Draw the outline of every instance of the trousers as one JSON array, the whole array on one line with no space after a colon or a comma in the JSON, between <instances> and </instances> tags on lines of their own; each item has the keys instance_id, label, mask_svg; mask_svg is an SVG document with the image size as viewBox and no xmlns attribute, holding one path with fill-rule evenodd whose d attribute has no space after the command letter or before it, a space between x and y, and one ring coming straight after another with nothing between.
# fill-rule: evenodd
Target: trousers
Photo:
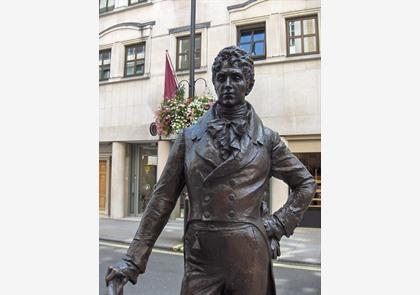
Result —
<instances>
[{"instance_id":1,"label":"trousers","mask_svg":"<svg viewBox=\"0 0 420 295\"><path fill-rule=\"evenodd\" d=\"M181 295L254 295L267 294L269 274L271 260L265 239L261 232L253 225L245 223L221 223L196 221L189 224L185 237L185 261L184 266L185 270L181 290Z\"/></svg>"}]
</instances>

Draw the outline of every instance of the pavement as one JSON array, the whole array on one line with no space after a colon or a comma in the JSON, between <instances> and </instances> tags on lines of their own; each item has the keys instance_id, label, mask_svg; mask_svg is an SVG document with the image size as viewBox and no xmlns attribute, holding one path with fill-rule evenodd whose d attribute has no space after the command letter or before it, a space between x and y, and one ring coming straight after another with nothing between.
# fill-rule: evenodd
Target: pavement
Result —
<instances>
[{"instance_id":1,"label":"pavement","mask_svg":"<svg viewBox=\"0 0 420 295\"><path fill-rule=\"evenodd\" d=\"M283 237L280 242L281 252L281 256L277 260L278 262L295 263L299 263L321 265L321 230L318 228L310 228L298 227L290 238ZM99 239L103 241L107 241L128 244L131 242L138 228L141 218L135 218L113 219L106 217L101 217L99 223ZM183 226L183 219L175 219L168 222L155 244L155 248L165 250L183 252L182 246Z\"/></svg>"}]
</instances>

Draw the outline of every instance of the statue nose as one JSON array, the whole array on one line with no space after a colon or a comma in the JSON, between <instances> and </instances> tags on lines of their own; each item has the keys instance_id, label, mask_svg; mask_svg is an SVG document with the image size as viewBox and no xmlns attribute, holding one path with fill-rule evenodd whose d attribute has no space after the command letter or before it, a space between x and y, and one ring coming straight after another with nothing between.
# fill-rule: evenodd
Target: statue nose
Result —
<instances>
[{"instance_id":1,"label":"statue nose","mask_svg":"<svg viewBox=\"0 0 420 295\"><path fill-rule=\"evenodd\" d=\"M231 78L229 77L227 77L226 82L226 87L228 87L232 88Z\"/></svg>"}]
</instances>

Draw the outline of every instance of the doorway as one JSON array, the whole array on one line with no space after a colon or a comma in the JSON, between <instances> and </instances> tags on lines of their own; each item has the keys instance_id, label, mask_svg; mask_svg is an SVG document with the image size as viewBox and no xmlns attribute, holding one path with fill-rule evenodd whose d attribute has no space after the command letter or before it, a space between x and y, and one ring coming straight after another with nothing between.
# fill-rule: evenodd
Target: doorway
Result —
<instances>
[{"instance_id":1,"label":"doorway","mask_svg":"<svg viewBox=\"0 0 420 295\"><path fill-rule=\"evenodd\" d=\"M308 209L305 213L303 218L299 226L304 227L310 227L321 228L321 153L295 153L294 155L302 162L315 179L316 183L316 191L315 195L310 204Z\"/></svg>"},{"instance_id":2,"label":"doorway","mask_svg":"<svg viewBox=\"0 0 420 295\"><path fill-rule=\"evenodd\" d=\"M131 144L131 166L130 189L130 193L129 216L140 216L144 211L151 197L151 194L156 183L157 173L157 148L156 144Z\"/></svg>"},{"instance_id":3,"label":"doorway","mask_svg":"<svg viewBox=\"0 0 420 295\"><path fill-rule=\"evenodd\" d=\"M99 209L100 213L104 214L106 213L107 189L107 161L105 160L99 160Z\"/></svg>"}]
</instances>

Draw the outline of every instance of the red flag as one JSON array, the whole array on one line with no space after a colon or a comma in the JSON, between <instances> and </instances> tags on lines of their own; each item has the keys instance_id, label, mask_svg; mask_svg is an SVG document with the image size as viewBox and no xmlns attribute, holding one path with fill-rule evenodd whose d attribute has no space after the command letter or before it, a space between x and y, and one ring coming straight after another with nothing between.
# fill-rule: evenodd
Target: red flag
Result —
<instances>
[{"instance_id":1,"label":"red flag","mask_svg":"<svg viewBox=\"0 0 420 295\"><path fill-rule=\"evenodd\" d=\"M164 99L167 100L172 98L176 95L175 94L177 88L177 84L171 65L170 59L168 54L166 51L166 56L165 75L164 94Z\"/></svg>"}]
</instances>

